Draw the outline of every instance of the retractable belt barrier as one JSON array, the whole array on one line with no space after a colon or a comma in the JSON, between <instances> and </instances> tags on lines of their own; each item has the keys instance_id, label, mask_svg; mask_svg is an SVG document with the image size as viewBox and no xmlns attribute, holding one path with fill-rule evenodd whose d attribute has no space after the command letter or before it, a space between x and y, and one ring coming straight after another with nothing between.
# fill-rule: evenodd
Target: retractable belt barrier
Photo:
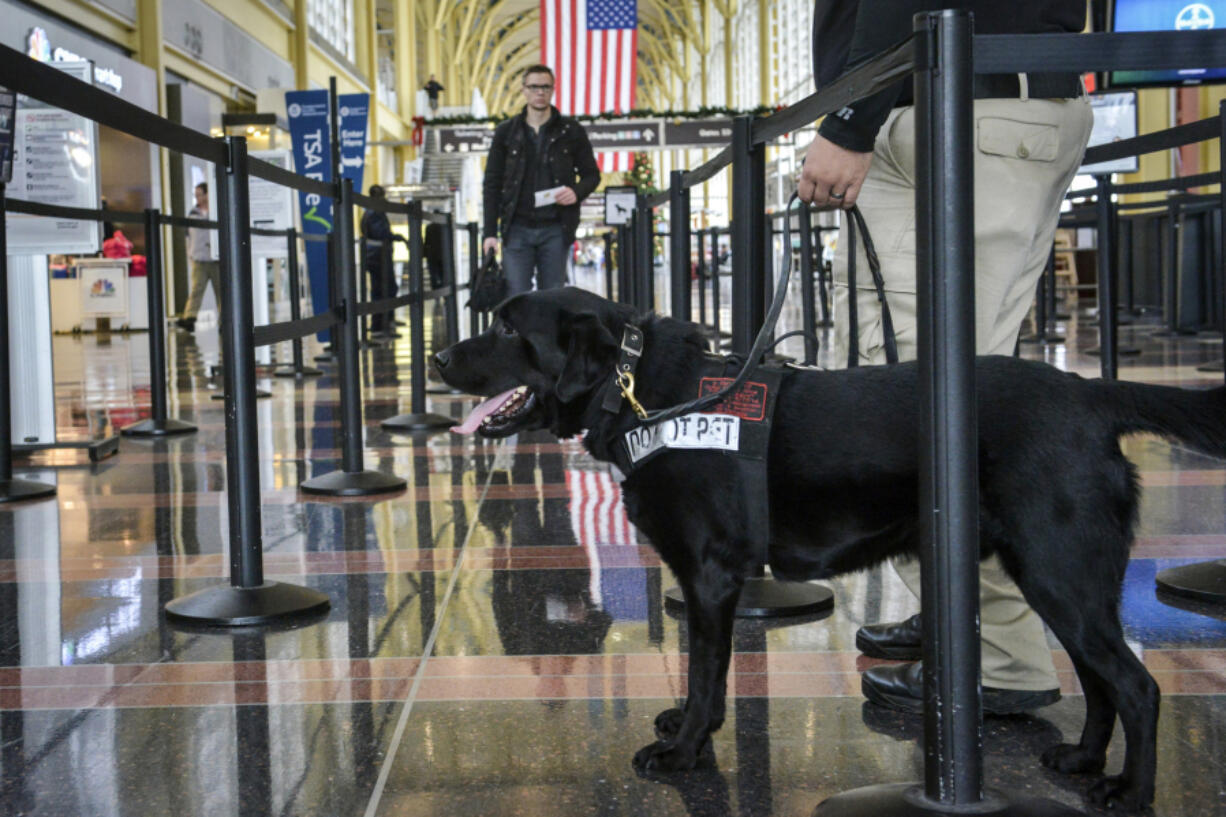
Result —
<instances>
[{"instance_id":1,"label":"retractable belt barrier","mask_svg":"<svg viewBox=\"0 0 1226 817\"><path fill-rule=\"evenodd\" d=\"M357 477L361 485L348 485L334 493L356 495L404 488L404 480L361 470L360 382L355 340L358 314L428 300L455 299L454 265L449 285L422 295L365 305L354 296L353 205L412 215L414 207L358 195L348 186L314 180L247 155L245 140L238 136L215 139L157 116L107 92L78 81L11 48L0 46L0 85L159 146L209 161L218 167L219 219L213 220L111 210L88 210L12 200L5 208L0 185L0 210L40 216L146 224L150 251L150 291L155 423L166 434L166 420L158 416L165 401L156 386L165 382L164 325L159 243L161 226L212 229L220 231L222 282L220 296L226 407L227 500L229 505L231 586L216 587L172 601L165 607L172 618L207 624L241 625L318 613L328 607L328 596L306 588L263 580L256 418L254 412L254 348L293 339L295 352L294 376L316 373L301 365L301 338L324 328L339 328L338 376L342 382L341 414L344 431L344 480ZM337 201L339 216L334 232L344 240L331 242L336 284L335 302L319 314L301 319L297 259L297 240L329 240L329 236L254 228L249 224L248 181L251 176ZM289 246L292 321L252 326L250 236L285 236ZM422 212L417 206L417 222L453 224L449 215ZM7 414L0 411L0 428L7 444L10 436ZM417 343L413 354L419 368L423 366L424 344ZM0 446L0 472L9 467L7 446ZM1 472L0 483L16 486L20 481L5 481ZM421 245L418 240L415 250L419 265ZM7 343L3 369L7 376Z\"/></svg>"}]
</instances>

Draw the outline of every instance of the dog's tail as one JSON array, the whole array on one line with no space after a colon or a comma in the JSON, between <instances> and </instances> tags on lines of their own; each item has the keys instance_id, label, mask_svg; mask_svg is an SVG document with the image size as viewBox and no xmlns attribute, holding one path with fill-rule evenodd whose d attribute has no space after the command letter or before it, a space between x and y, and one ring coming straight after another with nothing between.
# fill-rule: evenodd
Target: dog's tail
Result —
<instances>
[{"instance_id":1,"label":"dog's tail","mask_svg":"<svg viewBox=\"0 0 1226 817\"><path fill-rule=\"evenodd\" d=\"M1203 390L1190 389L1122 381L1116 381L1109 384L1110 411L1114 414L1119 433L1147 432L1184 443L1206 454L1226 458L1226 386Z\"/></svg>"}]
</instances>

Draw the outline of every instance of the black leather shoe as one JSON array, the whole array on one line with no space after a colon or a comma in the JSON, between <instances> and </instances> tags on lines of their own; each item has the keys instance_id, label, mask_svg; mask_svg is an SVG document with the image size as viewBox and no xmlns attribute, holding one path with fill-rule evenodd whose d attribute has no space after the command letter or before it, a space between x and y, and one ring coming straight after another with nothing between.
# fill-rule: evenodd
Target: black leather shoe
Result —
<instances>
[{"instance_id":1,"label":"black leather shoe","mask_svg":"<svg viewBox=\"0 0 1226 817\"><path fill-rule=\"evenodd\" d=\"M859 628L855 637L856 646L862 653L870 657L894 660L919 660L922 656L922 643L920 614L916 614L902 622L868 625Z\"/></svg>"},{"instance_id":2,"label":"black leather shoe","mask_svg":"<svg viewBox=\"0 0 1226 817\"><path fill-rule=\"evenodd\" d=\"M923 674L921 661L904 664L886 665L871 667L862 674L862 692L869 701L880 706L899 711L919 713L923 712ZM1012 690L984 687L982 696L984 715L1006 715L1022 713L1055 703L1061 698L1060 689L1038 690Z\"/></svg>"}]
</instances>

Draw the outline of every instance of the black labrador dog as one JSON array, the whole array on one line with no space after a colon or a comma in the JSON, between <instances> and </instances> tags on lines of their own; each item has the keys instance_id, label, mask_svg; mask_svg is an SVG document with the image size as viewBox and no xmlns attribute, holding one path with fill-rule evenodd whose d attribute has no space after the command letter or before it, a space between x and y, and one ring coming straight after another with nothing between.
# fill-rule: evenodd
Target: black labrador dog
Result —
<instances>
[{"instance_id":1,"label":"black labrador dog","mask_svg":"<svg viewBox=\"0 0 1226 817\"><path fill-rule=\"evenodd\" d=\"M1087 717L1079 743L1053 746L1041 756L1045 766L1066 773L1101 773L1117 713L1123 725L1127 752L1122 774L1101 779L1090 792L1096 803L1138 809L1153 801L1159 689L1124 640L1117 610L1138 506L1138 475L1117 444L1121 434L1149 432L1178 440L1212 455L1226 456L1226 388L1198 391L1134 383L1088 380L1035 361L984 356L977 361L981 551L997 554L1030 603L1068 650L1085 693ZM779 384L768 453L769 561L774 576L794 580L818 579L856 571L917 548L917 366L911 363L835 371L788 369ZM613 462L626 435L640 426L626 399L605 410L627 323L641 329L644 339L635 395L648 410L669 407L694 399L711 359L697 325L645 314L579 289L565 288L514 296L499 306L489 330L435 355L438 371L450 385L489 398L455 431L499 438L526 429L547 428L562 439L585 431L584 446L598 460ZM738 485L721 450L669 450L635 467L622 485L627 513L668 564L685 595L690 649L687 701L656 718L657 739L633 758L640 771L692 769L711 734L722 725L735 605L744 580L756 568L743 485Z\"/></svg>"}]
</instances>

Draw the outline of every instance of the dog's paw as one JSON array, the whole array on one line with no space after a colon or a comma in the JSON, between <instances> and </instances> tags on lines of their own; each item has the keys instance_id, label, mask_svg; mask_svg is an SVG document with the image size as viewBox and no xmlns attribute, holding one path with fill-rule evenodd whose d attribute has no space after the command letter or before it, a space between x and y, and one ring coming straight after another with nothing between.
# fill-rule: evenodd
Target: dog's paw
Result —
<instances>
[{"instance_id":1,"label":"dog's paw","mask_svg":"<svg viewBox=\"0 0 1226 817\"><path fill-rule=\"evenodd\" d=\"M673 739L679 732L684 716L684 711L679 708L671 708L660 713L655 719L654 724L655 734L658 740L665 741Z\"/></svg>"},{"instance_id":2,"label":"dog's paw","mask_svg":"<svg viewBox=\"0 0 1226 817\"><path fill-rule=\"evenodd\" d=\"M1070 744L1066 743L1053 746L1043 752L1040 759L1043 766L1061 773L1068 774L1099 773L1104 768L1106 758L1104 752L1092 752L1077 744Z\"/></svg>"},{"instance_id":3,"label":"dog's paw","mask_svg":"<svg viewBox=\"0 0 1226 817\"><path fill-rule=\"evenodd\" d=\"M1144 787L1136 785L1122 775L1106 777L1091 787L1088 796L1090 802L1101 807L1130 813L1143 812L1153 802L1154 793L1151 787Z\"/></svg>"},{"instance_id":4,"label":"dog's paw","mask_svg":"<svg viewBox=\"0 0 1226 817\"><path fill-rule=\"evenodd\" d=\"M679 746L666 741L657 741L639 750L635 755L633 761L634 766L640 773L647 772L656 773L682 771L692 769L697 765L698 753L687 747Z\"/></svg>"}]
</instances>

